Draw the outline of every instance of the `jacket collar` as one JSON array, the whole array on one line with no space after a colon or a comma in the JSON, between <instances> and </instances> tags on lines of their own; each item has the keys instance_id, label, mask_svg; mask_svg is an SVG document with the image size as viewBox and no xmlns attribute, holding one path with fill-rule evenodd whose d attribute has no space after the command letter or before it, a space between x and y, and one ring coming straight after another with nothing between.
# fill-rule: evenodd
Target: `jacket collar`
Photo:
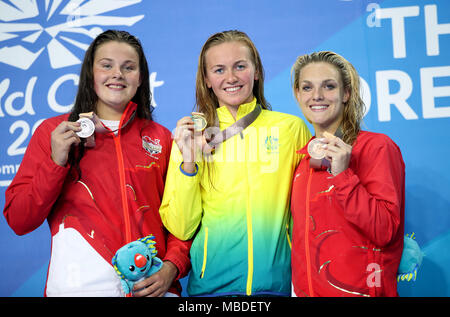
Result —
<instances>
[{"instance_id":1,"label":"jacket collar","mask_svg":"<svg viewBox=\"0 0 450 317\"><path fill-rule=\"evenodd\" d=\"M224 126L229 126L249 113L255 108L256 104L256 98L254 97L252 101L248 103L241 104L238 109L236 117L236 120L235 120L226 106L222 106L217 108L217 114L219 118L220 123L226 125Z\"/></svg>"},{"instance_id":2,"label":"jacket collar","mask_svg":"<svg viewBox=\"0 0 450 317\"><path fill-rule=\"evenodd\" d=\"M126 107L124 112L122 115L119 126L119 130L123 128L134 119L137 109L137 104L131 101L130 101Z\"/></svg>"}]
</instances>

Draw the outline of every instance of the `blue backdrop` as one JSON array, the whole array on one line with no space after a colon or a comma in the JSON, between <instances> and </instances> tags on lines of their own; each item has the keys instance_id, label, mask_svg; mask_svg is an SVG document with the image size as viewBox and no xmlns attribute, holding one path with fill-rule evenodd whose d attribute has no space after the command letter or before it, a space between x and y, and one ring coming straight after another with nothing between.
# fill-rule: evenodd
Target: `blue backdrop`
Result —
<instances>
[{"instance_id":1,"label":"blue backdrop","mask_svg":"<svg viewBox=\"0 0 450 317\"><path fill-rule=\"evenodd\" d=\"M141 38L150 66L156 121L173 130L178 119L190 113L194 105L195 77L199 52L204 41L213 33L229 29L242 29L252 38L261 55L266 74L266 95L274 110L302 116L290 89L290 68L298 55L318 50L333 50L344 56L354 64L362 77L364 99L368 107L364 128L389 135L401 148L406 166L406 233L413 233L426 254L416 282L400 282L398 288L401 296L450 296L450 171L446 161L449 157L450 87L450 0L388 0L384 1L362 0L285 0L281 1L261 0L173 0L169 1L129 0L0 0L0 207L4 207L4 191L15 175L33 131L43 119L70 111L76 92L81 62L88 45L98 33L110 28L126 30ZM42 296L50 252L50 234L46 223L26 236L17 237L1 216L0 221L0 296Z\"/></svg>"}]
</instances>

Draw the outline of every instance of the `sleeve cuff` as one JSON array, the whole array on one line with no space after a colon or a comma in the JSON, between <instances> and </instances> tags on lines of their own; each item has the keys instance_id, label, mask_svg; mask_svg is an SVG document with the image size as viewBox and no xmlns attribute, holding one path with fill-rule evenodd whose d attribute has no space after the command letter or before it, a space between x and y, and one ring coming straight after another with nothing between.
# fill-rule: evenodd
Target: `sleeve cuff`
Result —
<instances>
[{"instance_id":1,"label":"sleeve cuff","mask_svg":"<svg viewBox=\"0 0 450 317\"><path fill-rule=\"evenodd\" d=\"M196 169L194 173L189 173L183 170L182 165L183 167L183 161L180 165L179 170L180 168L180 170L184 175L192 177L193 176L197 175L198 171L198 166L195 162L195 167Z\"/></svg>"}]
</instances>

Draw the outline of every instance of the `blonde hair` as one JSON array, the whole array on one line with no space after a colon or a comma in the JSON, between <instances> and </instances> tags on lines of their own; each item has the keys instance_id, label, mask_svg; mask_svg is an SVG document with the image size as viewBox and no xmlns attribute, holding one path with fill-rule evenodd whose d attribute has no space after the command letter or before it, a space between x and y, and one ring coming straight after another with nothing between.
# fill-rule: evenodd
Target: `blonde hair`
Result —
<instances>
[{"instance_id":1,"label":"blonde hair","mask_svg":"<svg viewBox=\"0 0 450 317\"><path fill-rule=\"evenodd\" d=\"M298 57L291 69L291 80L294 96L299 89L299 79L302 68L311 63L324 62L334 66L340 74L344 87L344 91L349 93L349 99L344 105L343 118L340 126L343 134L342 138L345 143L352 144L356 140L357 136L361 129L361 124L365 110L365 106L360 94L360 83L359 76L354 66L343 57L335 52L327 51L321 51L303 55Z\"/></svg>"},{"instance_id":2,"label":"blonde hair","mask_svg":"<svg viewBox=\"0 0 450 317\"><path fill-rule=\"evenodd\" d=\"M196 79L196 101L197 111L204 113L208 123L208 126L213 126L216 118L216 109L219 105L218 100L212 89L207 87L206 82L206 53L211 47L228 42L240 42L244 44L248 47L250 54L250 58L255 67L255 70L258 75L258 80L255 80L253 90L253 94L263 109L271 109L270 105L266 100L264 96L264 71L259 54L255 46L248 36L243 32L234 30L227 31L216 33L209 37L203 46L199 57L197 74Z\"/></svg>"}]
</instances>

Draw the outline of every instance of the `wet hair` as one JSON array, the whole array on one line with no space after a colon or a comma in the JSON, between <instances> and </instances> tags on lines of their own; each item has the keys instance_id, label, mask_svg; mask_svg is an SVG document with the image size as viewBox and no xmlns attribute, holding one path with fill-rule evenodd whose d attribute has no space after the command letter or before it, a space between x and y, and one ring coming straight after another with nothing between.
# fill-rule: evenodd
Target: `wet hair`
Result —
<instances>
[{"instance_id":1,"label":"wet hair","mask_svg":"<svg viewBox=\"0 0 450 317\"><path fill-rule=\"evenodd\" d=\"M344 105L343 118L340 127L343 134L342 138L345 143L352 144L356 140L357 136L361 129L361 124L365 111L365 106L360 94L360 82L358 73L352 64L339 54L329 51L320 51L303 55L298 57L291 70L291 80L294 94L294 96L299 89L299 79L302 68L311 63L325 62L335 67L339 72L343 85L344 91L349 93L349 99Z\"/></svg>"},{"instance_id":2,"label":"wet hair","mask_svg":"<svg viewBox=\"0 0 450 317\"><path fill-rule=\"evenodd\" d=\"M148 65L141 42L136 37L125 31L115 30L107 30L96 37L86 51L81 68L78 89L75 101L68 120L73 122L79 120L79 114L94 111L96 114L96 109L98 98L94 88L94 81L93 68L95 55L98 48L105 43L112 42L126 43L134 48L139 58L139 67L141 83L131 101L137 104L136 116L142 118L153 120L152 115L153 108L151 104L151 94L149 78L149 70ZM81 172L79 168L79 163L84 153L84 138L78 147L73 146L69 154L68 161L72 168L76 170L78 174L78 180L81 176Z\"/></svg>"},{"instance_id":3,"label":"wet hair","mask_svg":"<svg viewBox=\"0 0 450 317\"><path fill-rule=\"evenodd\" d=\"M143 48L140 42L136 37L125 31L113 30L107 30L97 36L87 49L81 68L78 90L74 104L69 117L69 121L77 121L80 113L95 111L98 98L94 89L94 82L93 69L95 54L100 45L113 41L121 43L125 43L133 47L138 55L140 72L141 84L138 88L135 95L131 100L138 105L136 116L152 120L152 115L151 96L149 78L149 70L146 58L144 54Z\"/></svg>"},{"instance_id":4,"label":"wet hair","mask_svg":"<svg viewBox=\"0 0 450 317\"><path fill-rule=\"evenodd\" d=\"M264 71L258 51L253 43L246 33L236 30L228 30L211 35L204 44L199 57L197 74L196 79L196 101L197 111L204 113L208 123L208 127L214 125L216 113L216 108L220 106L217 98L212 89L207 87L206 82L206 54L209 49L214 46L229 42L238 42L242 43L248 48L251 61L254 65L258 78L254 83L253 94L263 109L271 110L271 106L264 97Z\"/></svg>"}]
</instances>

